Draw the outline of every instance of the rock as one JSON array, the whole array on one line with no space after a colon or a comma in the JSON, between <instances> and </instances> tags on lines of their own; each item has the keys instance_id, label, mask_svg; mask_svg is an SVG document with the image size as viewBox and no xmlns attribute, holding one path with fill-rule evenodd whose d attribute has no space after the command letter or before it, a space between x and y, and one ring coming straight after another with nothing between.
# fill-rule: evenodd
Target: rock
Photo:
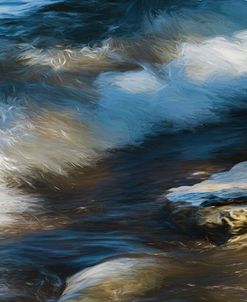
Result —
<instances>
[{"instance_id":1,"label":"rock","mask_svg":"<svg viewBox=\"0 0 247 302\"><path fill-rule=\"evenodd\" d=\"M64 293L58 302L106 302L113 301L124 302L133 301L146 295L151 291L160 288L165 282L168 277L170 278L179 274L184 270L178 263L176 263L170 258L147 255L145 256L136 257L131 256L113 259L108 260L104 262L84 270L71 277L68 281Z\"/></svg>"},{"instance_id":2,"label":"rock","mask_svg":"<svg viewBox=\"0 0 247 302\"><path fill-rule=\"evenodd\" d=\"M173 222L184 229L190 231L192 227L214 239L228 241L231 237L245 234L247 230L247 162L243 162L233 167L230 171L221 173L214 174L210 178L192 186L185 186L171 189L166 196L168 203L167 209Z\"/></svg>"}]
</instances>

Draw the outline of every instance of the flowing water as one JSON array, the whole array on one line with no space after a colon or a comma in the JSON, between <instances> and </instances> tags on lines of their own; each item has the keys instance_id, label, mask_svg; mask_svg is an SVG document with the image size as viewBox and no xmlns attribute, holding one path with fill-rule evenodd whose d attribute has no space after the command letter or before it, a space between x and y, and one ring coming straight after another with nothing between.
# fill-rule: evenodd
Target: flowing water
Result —
<instances>
[{"instance_id":1,"label":"flowing water","mask_svg":"<svg viewBox=\"0 0 247 302\"><path fill-rule=\"evenodd\" d=\"M170 212L170 202L177 209L180 201L198 206L212 198L229 199L246 197L246 165L242 164L227 174L214 174L230 170L234 165L247 159L247 92L247 2L243 0L125 0L22 0L10 1L0 0L0 245L0 302L72 301L93 302L117 301L194 302L203 301L218 302L247 301L247 271L246 240L220 241L204 235L196 228L179 227ZM213 180L205 180L214 173ZM79 296L73 296L79 289Z\"/></svg>"}]
</instances>

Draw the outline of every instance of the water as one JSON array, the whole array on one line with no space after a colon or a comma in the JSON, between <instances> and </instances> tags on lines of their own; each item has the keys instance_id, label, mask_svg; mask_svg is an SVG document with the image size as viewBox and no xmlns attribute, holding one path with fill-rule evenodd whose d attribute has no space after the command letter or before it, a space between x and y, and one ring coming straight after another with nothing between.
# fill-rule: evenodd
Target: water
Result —
<instances>
[{"instance_id":1,"label":"water","mask_svg":"<svg viewBox=\"0 0 247 302\"><path fill-rule=\"evenodd\" d=\"M21 1L0 1L0 206L0 302L58 301L64 291L63 301L72 301L70 295L79 290L78 301L96 302L113 301L181 301L185 302L212 301L246 301L246 259L245 220L239 237L225 238L212 236L214 229L205 235L196 227L187 227L189 216L182 216L182 226L176 221L178 210L191 202L199 209L201 201L210 203L212 198L219 197L220 202L233 204L234 198L245 197L245 169L231 179L230 188L235 195L207 187L209 175L229 170L236 164L246 160L247 130L246 118L247 46L246 16L247 4L245 0L225 1L131 0L127 1L69 0ZM182 186L190 186L200 182L196 194L191 195L191 187L183 191ZM177 187L178 197L166 195ZM171 213L170 202L175 209L175 216ZM243 210L244 201L236 201ZM90 271L81 271L92 266ZM71 284L71 291L65 285Z\"/></svg>"}]
</instances>

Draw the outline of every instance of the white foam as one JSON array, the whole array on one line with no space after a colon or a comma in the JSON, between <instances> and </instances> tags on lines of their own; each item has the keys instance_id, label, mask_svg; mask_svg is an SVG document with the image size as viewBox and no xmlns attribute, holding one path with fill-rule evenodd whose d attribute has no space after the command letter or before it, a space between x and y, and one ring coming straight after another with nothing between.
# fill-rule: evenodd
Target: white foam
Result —
<instances>
[{"instance_id":1,"label":"white foam","mask_svg":"<svg viewBox=\"0 0 247 302\"><path fill-rule=\"evenodd\" d=\"M208 0L197 2L197 5L185 8L184 6L176 7L176 10L168 11L160 11L159 15L153 19L146 18L145 23L145 29L147 33L165 35L170 38L178 35L182 39L203 39L207 37L222 36L227 36L232 34L233 32L245 29L247 23L245 18L247 11L246 0L230 0L226 1L222 0L215 1Z\"/></svg>"},{"instance_id":2,"label":"white foam","mask_svg":"<svg viewBox=\"0 0 247 302\"><path fill-rule=\"evenodd\" d=\"M114 136L119 131L118 137L122 139L122 143L132 143L138 140L142 140L145 135L155 131L153 126L163 123L163 131L170 132L192 128L211 123L218 122L224 117L226 113L235 108L246 108L247 103L240 100L245 94L245 89L247 82L247 36L245 31L237 34L228 39L220 37L206 40L200 43L182 43L177 58L167 65L161 66L158 74L151 71L147 68L142 71L120 73L114 72L101 74L97 79L96 84L102 96L97 116L103 127L109 125L107 132Z\"/></svg>"},{"instance_id":3,"label":"white foam","mask_svg":"<svg viewBox=\"0 0 247 302\"><path fill-rule=\"evenodd\" d=\"M230 38L221 37L217 37L205 40L199 43L186 43L182 44L182 55L181 59L183 60L188 76L196 81L210 82L217 81L227 82L246 75L247 71L247 31L235 32Z\"/></svg>"},{"instance_id":4,"label":"white foam","mask_svg":"<svg viewBox=\"0 0 247 302\"><path fill-rule=\"evenodd\" d=\"M110 40L105 40L107 41L103 41L101 47L93 47L85 46L81 48L64 48L66 49L60 47L56 49L39 49L29 45L23 44L21 47L22 51L19 56L19 60L24 60L26 65L31 66L39 65L48 66L57 71L64 70L75 71L94 68L97 69L97 65L101 65L105 66L114 64L114 60L121 61L121 56L118 56L111 48L111 44Z\"/></svg>"},{"instance_id":5,"label":"white foam","mask_svg":"<svg viewBox=\"0 0 247 302\"><path fill-rule=\"evenodd\" d=\"M0 229L11 226L18 223L22 217L23 214L31 214L34 210L38 208L38 202L39 202L38 198L28 195L22 194L19 190L12 188L7 187L5 184L1 183L0 186L0 209L1 207L0 216Z\"/></svg>"},{"instance_id":6,"label":"white foam","mask_svg":"<svg viewBox=\"0 0 247 302\"><path fill-rule=\"evenodd\" d=\"M130 93L146 93L159 90L164 84L161 79L159 79L156 75L149 71L144 69L144 70L137 72L131 71L127 73L106 73L104 76L104 84L102 84L102 87L106 86L107 84L111 86L117 86ZM100 86L100 81L99 84Z\"/></svg>"},{"instance_id":7,"label":"white foam","mask_svg":"<svg viewBox=\"0 0 247 302\"><path fill-rule=\"evenodd\" d=\"M60 0L35 0L35 2L31 0L23 0L11 1L1 0L0 3L0 18L3 18L11 16L20 16L27 12L32 11L46 5L55 3L59 1Z\"/></svg>"},{"instance_id":8,"label":"white foam","mask_svg":"<svg viewBox=\"0 0 247 302\"><path fill-rule=\"evenodd\" d=\"M10 129L2 130L2 140L6 142L1 146L0 157L0 178L8 176L17 180L23 177L25 182L25 176L32 176L32 172L36 177L35 170L44 173L66 174L68 170L78 166L84 166L90 164L93 159L98 158L98 153L106 148L100 137L85 125L77 120L75 115L68 111L62 111L46 110L44 109L38 113L32 111L31 116L23 114L22 119L15 121Z\"/></svg>"},{"instance_id":9,"label":"white foam","mask_svg":"<svg viewBox=\"0 0 247 302\"><path fill-rule=\"evenodd\" d=\"M214 174L208 179L192 186L183 186L176 188L172 188L166 196L168 200L175 202L186 202L193 205L197 206L206 201L216 198L223 199L227 199L243 197L247 196L247 162L243 162L234 166L230 171L219 173Z\"/></svg>"}]
</instances>

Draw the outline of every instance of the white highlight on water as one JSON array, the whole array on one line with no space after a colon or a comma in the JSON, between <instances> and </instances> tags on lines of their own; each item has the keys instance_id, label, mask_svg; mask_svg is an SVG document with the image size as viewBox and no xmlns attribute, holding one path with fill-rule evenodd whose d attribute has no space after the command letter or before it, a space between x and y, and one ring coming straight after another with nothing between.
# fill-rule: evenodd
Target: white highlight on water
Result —
<instances>
[{"instance_id":1,"label":"white highlight on water","mask_svg":"<svg viewBox=\"0 0 247 302\"><path fill-rule=\"evenodd\" d=\"M12 226L18 223L23 219L23 215L28 215L28 214L32 215L32 211L33 212L39 207L38 204L41 201L36 197L24 194L22 194L19 190L12 188L7 187L2 183L0 186L0 229Z\"/></svg>"},{"instance_id":2,"label":"white highlight on water","mask_svg":"<svg viewBox=\"0 0 247 302\"><path fill-rule=\"evenodd\" d=\"M6 18L6 16L20 16L26 13L31 11L36 10L41 7L50 4L52 4L60 1L58 0L35 0L35 2L31 0L22 0L12 1L0 0L0 19L2 18Z\"/></svg>"},{"instance_id":3,"label":"white highlight on water","mask_svg":"<svg viewBox=\"0 0 247 302\"><path fill-rule=\"evenodd\" d=\"M167 199L173 202L186 202L193 205L198 206L203 202L213 200L216 198L221 199L232 199L247 196L247 162L241 162L233 167L230 171L218 173L212 175L206 180L191 186L183 186L176 188L172 188L166 196Z\"/></svg>"}]
</instances>

